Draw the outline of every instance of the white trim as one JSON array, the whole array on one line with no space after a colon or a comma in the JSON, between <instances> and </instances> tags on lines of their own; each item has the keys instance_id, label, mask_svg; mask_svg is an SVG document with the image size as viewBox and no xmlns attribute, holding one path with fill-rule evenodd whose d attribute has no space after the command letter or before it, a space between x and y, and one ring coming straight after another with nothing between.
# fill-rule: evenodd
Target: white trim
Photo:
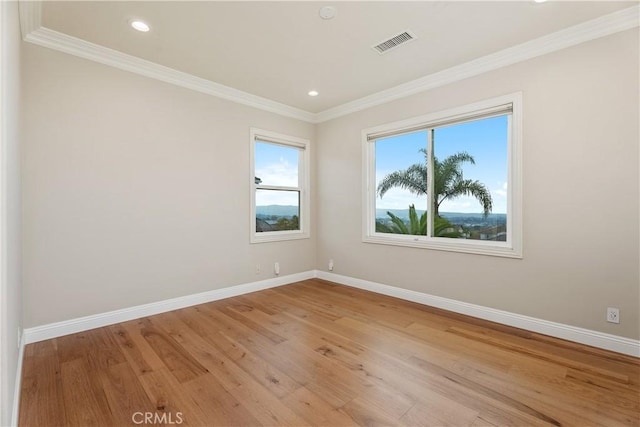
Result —
<instances>
[{"instance_id":1,"label":"white trim","mask_svg":"<svg viewBox=\"0 0 640 427\"><path fill-rule=\"evenodd\" d=\"M311 270L304 272L230 287L109 312L25 329L22 335L20 350L20 373L23 356L24 346L31 343L105 326L208 302L289 284L313 278L319 278L340 284L394 297L413 302L506 325L636 357L640 357L640 341L527 316L401 288L319 270Z\"/></svg>"},{"instance_id":2,"label":"white trim","mask_svg":"<svg viewBox=\"0 0 640 427\"><path fill-rule=\"evenodd\" d=\"M20 337L18 357L18 361L16 369L16 375L14 391L14 396L11 419L11 426L18 426L19 416L19 409L21 392L22 372L24 353L25 347L24 334L22 333Z\"/></svg>"},{"instance_id":3,"label":"white trim","mask_svg":"<svg viewBox=\"0 0 640 427\"><path fill-rule=\"evenodd\" d=\"M362 241L366 243L382 244L466 253L515 258L522 258L522 161L521 157L522 129L522 92L517 92L446 110L372 127L362 131L363 154L363 206L367 207L362 211L363 229ZM371 139L371 135L384 135L384 137L414 129L423 129L429 131L427 145L428 158L432 161L431 122L437 127L439 122L463 122L479 112L492 110L499 106L509 104L513 107L509 122L509 132L507 145L508 155L507 242L438 238L430 235L422 236L393 234L376 232L376 201L377 195L375 161L376 152L375 139ZM429 188L433 187L432 174L429 174ZM429 212L429 227L432 226ZM427 205L431 206L430 196Z\"/></svg>"},{"instance_id":4,"label":"white trim","mask_svg":"<svg viewBox=\"0 0 640 427\"><path fill-rule=\"evenodd\" d=\"M308 271L289 275L204 292L122 309L94 315L43 325L25 329L23 333L23 344L28 344L114 324L205 303L271 288L310 279L315 277L315 271Z\"/></svg>"},{"instance_id":5,"label":"white trim","mask_svg":"<svg viewBox=\"0 0 640 427\"><path fill-rule=\"evenodd\" d=\"M19 10L21 34L24 40L32 32L40 28L41 26L42 14L42 6L41 1L32 1L20 0L18 4Z\"/></svg>"},{"instance_id":6,"label":"white trim","mask_svg":"<svg viewBox=\"0 0 640 427\"><path fill-rule=\"evenodd\" d=\"M108 48L43 27L29 33L24 39L28 42L117 68L217 97L266 111L308 122L314 122L315 114L268 99L208 80L149 61Z\"/></svg>"},{"instance_id":7,"label":"white trim","mask_svg":"<svg viewBox=\"0 0 640 427\"><path fill-rule=\"evenodd\" d=\"M587 345L636 357L640 357L640 341L559 323L544 320L509 312L414 291L369 281L318 270L315 277L336 283L402 299L502 324Z\"/></svg>"},{"instance_id":8,"label":"white trim","mask_svg":"<svg viewBox=\"0 0 640 427\"><path fill-rule=\"evenodd\" d=\"M289 117L312 123L320 123L461 80L500 68L633 28L639 25L640 6L634 6L582 23L462 64L423 77L317 113L312 113L274 101L260 97L148 61L144 60L42 27L40 2L20 0L20 14L24 40L39 45L183 87Z\"/></svg>"},{"instance_id":9,"label":"white trim","mask_svg":"<svg viewBox=\"0 0 640 427\"><path fill-rule=\"evenodd\" d=\"M250 175L249 179L251 187L250 196L250 244L310 238L310 140L251 127L250 132ZM255 142L265 142L299 150L298 167L298 187L292 187L261 185L255 184ZM269 189L299 192L299 230L282 231L256 232L256 189Z\"/></svg>"},{"instance_id":10,"label":"white trim","mask_svg":"<svg viewBox=\"0 0 640 427\"><path fill-rule=\"evenodd\" d=\"M640 6L633 6L547 35L476 59L373 94L364 97L321 112L316 114L315 119L316 123L320 123L372 107L383 104L484 73L508 66L589 41L627 30L639 26Z\"/></svg>"}]
</instances>

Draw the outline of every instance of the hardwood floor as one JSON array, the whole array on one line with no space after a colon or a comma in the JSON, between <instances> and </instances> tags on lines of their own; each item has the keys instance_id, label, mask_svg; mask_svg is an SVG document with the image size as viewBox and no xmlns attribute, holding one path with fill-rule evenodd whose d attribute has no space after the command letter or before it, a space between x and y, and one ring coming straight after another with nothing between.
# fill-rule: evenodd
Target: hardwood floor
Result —
<instances>
[{"instance_id":1,"label":"hardwood floor","mask_svg":"<svg viewBox=\"0 0 640 427\"><path fill-rule=\"evenodd\" d=\"M503 426L571 425L640 426L640 364L638 359L434 309L412 303L319 280L302 282L28 345L25 351L20 410L20 426L161 425L252 426L354 425Z\"/></svg>"}]
</instances>

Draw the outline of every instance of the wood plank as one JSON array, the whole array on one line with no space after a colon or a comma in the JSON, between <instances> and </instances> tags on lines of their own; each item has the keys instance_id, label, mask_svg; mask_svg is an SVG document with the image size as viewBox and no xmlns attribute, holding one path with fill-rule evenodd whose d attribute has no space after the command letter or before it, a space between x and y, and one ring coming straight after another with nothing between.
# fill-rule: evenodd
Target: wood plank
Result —
<instances>
[{"instance_id":1,"label":"wood plank","mask_svg":"<svg viewBox=\"0 0 640 427\"><path fill-rule=\"evenodd\" d=\"M21 387L20 408L19 418L21 425L27 426L58 425L66 425L66 420L60 366L54 339L27 345L25 349L25 355L23 365L23 375Z\"/></svg>"},{"instance_id":2,"label":"wood plank","mask_svg":"<svg viewBox=\"0 0 640 427\"><path fill-rule=\"evenodd\" d=\"M241 399L242 393L235 393L240 387L228 391L218 383L212 375L209 374L184 383L184 388L192 399L196 400L204 413L207 420L215 420L215 423L207 422L207 424L248 426L261 425L258 419L252 415L251 411L247 408L245 400ZM265 395L269 395L269 393L259 393L257 387L250 387L256 394Z\"/></svg>"},{"instance_id":3,"label":"wood plank","mask_svg":"<svg viewBox=\"0 0 640 427\"><path fill-rule=\"evenodd\" d=\"M382 411L375 407L372 407L357 397L339 409L339 412L346 414L352 419L354 424L362 426L378 426L382 427L399 425L398 420L388 416Z\"/></svg>"},{"instance_id":4,"label":"wood plank","mask_svg":"<svg viewBox=\"0 0 640 427\"><path fill-rule=\"evenodd\" d=\"M61 373L63 392L64 406L67 417L65 425L74 426L98 426L113 425L110 409L106 403L106 398L103 392L95 390L90 377L95 377L97 373L91 369L89 363L83 358L76 358L61 364Z\"/></svg>"},{"instance_id":5,"label":"wood plank","mask_svg":"<svg viewBox=\"0 0 640 427\"><path fill-rule=\"evenodd\" d=\"M147 319L147 325L141 329L142 335L172 374L174 375L179 382L187 382L207 373L209 371L203 366L170 336L159 328L155 326L151 320Z\"/></svg>"},{"instance_id":6,"label":"wood plank","mask_svg":"<svg viewBox=\"0 0 640 427\"><path fill-rule=\"evenodd\" d=\"M114 334L122 352L130 365L132 366L138 375L142 375L153 370L153 369L148 360L146 360L137 342L135 342L131 335L127 330L124 325L119 324L108 327L108 329Z\"/></svg>"},{"instance_id":7,"label":"wood plank","mask_svg":"<svg viewBox=\"0 0 640 427\"><path fill-rule=\"evenodd\" d=\"M255 380L277 397L283 397L298 389L301 385L285 373L262 358L258 355L253 353L247 348L222 332L207 335L208 340L221 350L232 360L247 373L252 376Z\"/></svg>"},{"instance_id":8,"label":"wood plank","mask_svg":"<svg viewBox=\"0 0 640 427\"><path fill-rule=\"evenodd\" d=\"M146 394L132 368L128 363L123 363L118 365L113 365L102 371L101 377L104 391L110 408L112 422L117 425L124 425L135 424L133 416L137 412L151 412L157 409L159 402L152 402Z\"/></svg>"},{"instance_id":9,"label":"wood plank","mask_svg":"<svg viewBox=\"0 0 640 427\"><path fill-rule=\"evenodd\" d=\"M199 399L191 397L184 388L166 368L148 372L140 376L139 379L147 395L157 405L152 412L160 412L172 414L172 419L177 420L179 417L182 421L181 425L188 426L202 426L207 424L207 416L200 406Z\"/></svg>"},{"instance_id":10,"label":"wood plank","mask_svg":"<svg viewBox=\"0 0 640 427\"><path fill-rule=\"evenodd\" d=\"M239 401L242 402L249 412L257 419L260 424L267 426L283 426L300 427L309 425L309 423L299 416L270 393L266 392L264 388L258 387L248 387L243 385L229 392Z\"/></svg>"},{"instance_id":11,"label":"wood plank","mask_svg":"<svg viewBox=\"0 0 640 427\"><path fill-rule=\"evenodd\" d=\"M405 413L400 420L401 424L409 427L416 426L449 426L458 427L471 426L478 418L477 412L444 397L432 394L430 398L418 403Z\"/></svg>"},{"instance_id":12,"label":"wood plank","mask_svg":"<svg viewBox=\"0 0 640 427\"><path fill-rule=\"evenodd\" d=\"M335 407L305 387L301 387L281 400L285 405L312 425L321 426L347 426L352 424L353 420L342 412L337 411Z\"/></svg>"}]
</instances>

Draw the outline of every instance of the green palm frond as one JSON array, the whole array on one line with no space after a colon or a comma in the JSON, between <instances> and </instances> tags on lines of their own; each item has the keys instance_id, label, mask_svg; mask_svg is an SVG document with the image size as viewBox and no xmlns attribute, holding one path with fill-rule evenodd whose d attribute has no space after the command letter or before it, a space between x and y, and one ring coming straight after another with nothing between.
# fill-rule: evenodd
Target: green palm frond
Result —
<instances>
[{"instance_id":1,"label":"green palm frond","mask_svg":"<svg viewBox=\"0 0 640 427\"><path fill-rule=\"evenodd\" d=\"M433 236L440 237L457 238L461 236L461 233L456 230L454 225L446 219L441 217L436 217L434 220L434 225Z\"/></svg>"},{"instance_id":2,"label":"green palm frond","mask_svg":"<svg viewBox=\"0 0 640 427\"><path fill-rule=\"evenodd\" d=\"M476 180L466 180L460 179L453 183L446 197L451 197L453 198L463 196L471 196L478 200L482 206L484 215L488 215L492 209L492 198L489 189L482 183Z\"/></svg>"},{"instance_id":3,"label":"green palm frond","mask_svg":"<svg viewBox=\"0 0 640 427\"><path fill-rule=\"evenodd\" d=\"M420 221L417 215L417 213L415 209L415 207L412 203L409 208L409 230L411 235L418 235L422 234L420 228Z\"/></svg>"},{"instance_id":4,"label":"green palm frond","mask_svg":"<svg viewBox=\"0 0 640 427\"><path fill-rule=\"evenodd\" d=\"M392 223L391 230L392 228L394 234L409 234L409 230L407 226L403 220L394 214L388 211L387 214L391 219Z\"/></svg>"},{"instance_id":5,"label":"green palm frond","mask_svg":"<svg viewBox=\"0 0 640 427\"><path fill-rule=\"evenodd\" d=\"M462 166L466 162L475 165L475 158L470 154L464 151L449 156L441 162L435 155L433 161L434 183L433 212L438 217L438 208L445 199L459 197L464 195L476 198L482 206L485 216L492 211L492 200L490 192L485 185L478 181L464 180ZM378 186L377 190L379 197L383 197L386 192L392 188L399 188L407 190L416 195L428 195L428 184L427 149L418 150L425 155L425 162L412 165L405 169L393 172L384 177Z\"/></svg>"},{"instance_id":6,"label":"green palm frond","mask_svg":"<svg viewBox=\"0 0 640 427\"><path fill-rule=\"evenodd\" d=\"M375 231L377 232L384 233L392 233L394 232L392 228L383 223L379 221L376 221Z\"/></svg>"},{"instance_id":7,"label":"green palm frond","mask_svg":"<svg viewBox=\"0 0 640 427\"><path fill-rule=\"evenodd\" d=\"M390 189L396 187L405 189L416 195L426 194L427 190L427 174L426 165L420 164L414 164L406 169L390 173L382 180L378 186L377 191L381 198Z\"/></svg>"}]
</instances>

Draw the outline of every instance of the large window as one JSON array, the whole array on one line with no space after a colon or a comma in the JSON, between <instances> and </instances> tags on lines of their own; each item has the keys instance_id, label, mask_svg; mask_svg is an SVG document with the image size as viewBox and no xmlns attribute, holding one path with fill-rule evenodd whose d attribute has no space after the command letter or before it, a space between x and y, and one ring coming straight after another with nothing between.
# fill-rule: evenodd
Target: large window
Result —
<instances>
[{"instance_id":1,"label":"large window","mask_svg":"<svg viewBox=\"0 0 640 427\"><path fill-rule=\"evenodd\" d=\"M514 94L455 109L364 130L365 188L364 242L368 242L512 257L522 257L521 228L521 163L520 156L521 112L521 94Z\"/></svg>"},{"instance_id":2,"label":"large window","mask_svg":"<svg viewBox=\"0 0 640 427\"><path fill-rule=\"evenodd\" d=\"M252 128L251 133L251 204L252 208L251 219L251 243L305 238L309 237L309 181L308 177L309 159L308 140L288 136Z\"/></svg>"}]
</instances>

